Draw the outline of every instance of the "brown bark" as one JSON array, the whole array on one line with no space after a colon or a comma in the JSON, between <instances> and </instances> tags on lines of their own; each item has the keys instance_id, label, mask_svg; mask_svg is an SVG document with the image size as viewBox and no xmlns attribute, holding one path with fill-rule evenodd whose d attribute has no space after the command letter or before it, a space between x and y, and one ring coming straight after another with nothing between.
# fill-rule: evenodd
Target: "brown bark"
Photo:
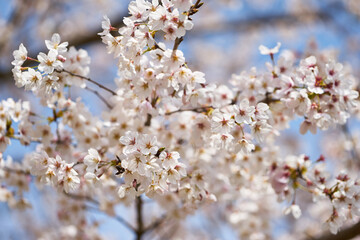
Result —
<instances>
[{"instance_id":1,"label":"brown bark","mask_svg":"<svg viewBox=\"0 0 360 240\"><path fill-rule=\"evenodd\" d=\"M354 225L343 229L341 230L335 235L329 232L324 233L320 236L316 237L309 237L308 240L347 240L352 239L359 235L360 235L360 222L359 222Z\"/></svg>"}]
</instances>

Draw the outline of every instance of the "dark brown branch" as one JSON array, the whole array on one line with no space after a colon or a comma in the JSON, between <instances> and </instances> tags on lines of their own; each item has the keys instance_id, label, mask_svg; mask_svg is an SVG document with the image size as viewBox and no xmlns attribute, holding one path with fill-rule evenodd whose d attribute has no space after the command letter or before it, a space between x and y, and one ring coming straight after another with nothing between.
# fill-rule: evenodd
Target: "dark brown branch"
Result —
<instances>
[{"instance_id":1,"label":"dark brown branch","mask_svg":"<svg viewBox=\"0 0 360 240\"><path fill-rule=\"evenodd\" d=\"M198 12L198 9L204 4L200 1L202 0L197 0L197 2L193 5L191 7L188 12L188 16L191 16Z\"/></svg>"},{"instance_id":2,"label":"dark brown branch","mask_svg":"<svg viewBox=\"0 0 360 240\"><path fill-rule=\"evenodd\" d=\"M151 126L152 115L151 114L147 114L147 118L145 122L144 126Z\"/></svg>"},{"instance_id":3,"label":"dark brown branch","mask_svg":"<svg viewBox=\"0 0 360 240\"><path fill-rule=\"evenodd\" d=\"M68 193L64 192L65 195L75 200L83 201L87 201L92 203L98 206L99 204L99 202L95 200L88 196L72 194L73 193ZM130 230L135 233L136 231L134 227L129 224L126 220L121 217L117 215L113 216L110 217L112 217L116 220L122 224ZM87 206L85 207L89 210L93 210L99 213L101 213L107 215L109 215L97 208L91 206Z\"/></svg>"},{"instance_id":4,"label":"dark brown branch","mask_svg":"<svg viewBox=\"0 0 360 240\"><path fill-rule=\"evenodd\" d=\"M63 193L68 197L75 200L81 201L85 201L90 202L98 206L100 203L96 200L88 196L82 195L78 195L71 193L67 193L64 191ZM121 217L117 215L114 215L116 216L112 216L119 222L122 223L122 224L136 234L137 230ZM4 167L0 169L2 169L6 171L6 172L13 173L17 174L30 175L30 173L26 171L19 169L14 169L6 167ZM97 212L107 215L106 213L102 211L97 208L89 206L87 206L87 209L94 210Z\"/></svg>"},{"instance_id":5,"label":"dark brown branch","mask_svg":"<svg viewBox=\"0 0 360 240\"><path fill-rule=\"evenodd\" d=\"M354 225L339 231L336 235L333 234L329 232L327 232L318 237L309 237L308 240L347 240L352 239L357 236L360 235L360 222L359 222Z\"/></svg>"},{"instance_id":6,"label":"dark brown branch","mask_svg":"<svg viewBox=\"0 0 360 240\"><path fill-rule=\"evenodd\" d=\"M88 77L83 76L76 74L73 73L64 69L62 70L57 70L55 71L62 73L60 72L64 72L72 76L78 77L79 78L84 79L90 82L107 91L113 95L118 95L115 92L101 84L95 81Z\"/></svg>"},{"instance_id":7,"label":"dark brown branch","mask_svg":"<svg viewBox=\"0 0 360 240\"><path fill-rule=\"evenodd\" d=\"M172 54L174 55L180 44L183 40L183 37L179 37L181 38L176 38L174 44L173 49L173 53Z\"/></svg>"},{"instance_id":8,"label":"dark brown branch","mask_svg":"<svg viewBox=\"0 0 360 240\"><path fill-rule=\"evenodd\" d=\"M215 107L211 106L206 106L204 107L200 107L188 109L180 109L170 112L166 112L165 115L171 115L175 113L189 111L191 111L199 113L205 112L212 108L215 109ZM265 98L259 101L258 102L258 103L262 102L268 104L280 101L279 99L275 99L270 97L270 94L272 93L266 93L266 94ZM218 109L232 105L236 104L240 95L241 92L239 90L236 94L236 95L229 105L225 105L220 107L218 107Z\"/></svg>"},{"instance_id":9,"label":"dark brown branch","mask_svg":"<svg viewBox=\"0 0 360 240\"><path fill-rule=\"evenodd\" d=\"M84 201L84 200L95 204L98 205L99 205L99 202L95 200L88 196L82 195L78 195L70 193L66 193L64 190L64 194L68 197L73 198L71 199L77 200Z\"/></svg>"},{"instance_id":10,"label":"dark brown branch","mask_svg":"<svg viewBox=\"0 0 360 240\"><path fill-rule=\"evenodd\" d=\"M136 233L136 229L121 217L117 215L111 217L113 217L113 218L122 224L134 233ZM102 211L97 208L91 207L92 206L87 206L85 207L89 210L92 210L98 213L99 213L109 216L109 215Z\"/></svg>"},{"instance_id":11,"label":"dark brown branch","mask_svg":"<svg viewBox=\"0 0 360 240\"><path fill-rule=\"evenodd\" d=\"M170 112L165 113L165 115L171 115L175 113L189 111L197 112L198 113L205 112L211 108L215 108L211 106L207 106L209 107L201 107L189 109L180 109Z\"/></svg>"},{"instance_id":12,"label":"dark brown branch","mask_svg":"<svg viewBox=\"0 0 360 240\"><path fill-rule=\"evenodd\" d=\"M110 109L112 109L112 107L102 95L99 95L101 94L97 91L90 88L86 86L85 89L95 94L99 99L103 101L106 106Z\"/></svg>"},{"instance_id":13,"label":"dark brown branch","mask_svg":"<svg viewBox=\"0 0 360 240\"><path fill-rule=\"evenodd\" d=\"M238 91L237 91L235 96L231 102L231 105L237 104L239 96L240 96L241 92L239 89Z\"/></svg>"},{"instance_id":14,"label":"dark brown branch","mask_svg":"<svg viewBox=\"0 0 360 240\"><path fill-rule=\"evenodd\" d=\"M279 102L280 100L281 99L277 99L270 97L271 93L270 92L266 92L265 97L265 98L257 102L260 103L265 103L269 105L270 103Z\"/></svg>"},{"instance_id":15,"label":"dark brown branch","mask_svg":"<svg viewBox=\"0 0 360 240\"><path fill-rule=\"evenodd\" d=\"M135 234L136 232L136 238L137 240L141 240L145 231L144 232L143 215L142 210L143 204L141 196L137 196L139 197L136 197L136 205L137 223L137 228Z\"/></svg>"},{"instance_id":16,"label":"dark brown branch","mask_svg":"<svg viewBox=\"0 0 360 240\"><path fill-rule=\"evenodd\" d=\"M201 0L197 0L197 2L192 6L191 7L189 11L187 12L188 16L194 15L194 14L198 12L198 9L204 4L200 2L202 1ZM184 39L183 37L177 37L175 40L173 48L172 57L174 57L178 48L180 44Z\"/></svg>"},{"instance_id":17,"label":"dark brown branch","mask_svg":"<svg viewBox=\"0 0 360 240\"><path fill-rule=\"evenodd\" d=\"M147 227L145 228L144 232L149 233L159 227L166 219L166 215L165 215L161 217L155 221Z\"/></svg>"}]
</instances>

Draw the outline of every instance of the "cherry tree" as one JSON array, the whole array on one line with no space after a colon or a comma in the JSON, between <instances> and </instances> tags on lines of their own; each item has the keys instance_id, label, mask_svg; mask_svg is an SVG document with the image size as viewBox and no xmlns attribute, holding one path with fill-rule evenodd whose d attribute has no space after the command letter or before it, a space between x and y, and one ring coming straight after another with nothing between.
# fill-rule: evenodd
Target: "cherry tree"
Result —
<instances>
[{"instance_id":1,"label":"cherry tree","mask_svg":"<svg viewBox=\"0 0 360 240\"><path fill-rule=\"evenodd\" d=\"M359 159L356 139L346 125L350 118L359 114L357 80L348 66L339 62L329 53L315 51L301 58L290 50L282 50L280 41L276 46L260 46L254 50L269 60L263 71L254 68L233 74L227 83L209 83L204 73L190 66L179 47L195 24L192 17L206 7L206 1L178 0L135 0L128 5L129 16L125 17L121 27L114 25L106 15L101 23L102 32L98 33L108 54L113 55L118 77L114 79L115 89L89 77L91 58L86 50L76 48L61 40L60 34L55 33L45 43L46 51L31 55L23 43L13 52L12 73L16 86L34 94L47 111L45 115L34 111L30 101L2 100L0 104L0 200L21 215L31 205L25 194L33 186L52 203L51 210L56 213L56 226L34 230L38 239L105 239L100 230L101 224L88 216L91 211L105 214L129 230L136 239L169 238L190 239L195 237L212 239L215 229L210 229L206 232L197 232L186 223L189 217L197 214L232 227L240 239L273 239L275 228L272 221L289 215L294 228L282 237L321 239L349 239L359 234L360 194L358 175ZM278 140L291 123L300 118L297 135L327 131L340 127L341 133L328 140L328 151L316 159L311 159L308 154L284 154ZM92 92L96 98L105 104L101 116L95 116L81 99L72 97L73 88ZM9 156L5 158L2 153L16 140L23 145L36 144L35 151L25 155L21 162L15 161ZM341 168L329 166L328 158L336 158ZM133 210L133 214L119 214L119 207Z\"/></svg>"}]
</instances>

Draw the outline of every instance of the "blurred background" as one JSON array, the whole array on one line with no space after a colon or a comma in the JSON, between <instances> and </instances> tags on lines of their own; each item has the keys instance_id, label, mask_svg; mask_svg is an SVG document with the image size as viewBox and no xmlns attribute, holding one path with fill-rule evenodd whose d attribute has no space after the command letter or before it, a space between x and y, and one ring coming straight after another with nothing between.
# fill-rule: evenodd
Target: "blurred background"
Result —
<instances>
[{"instance_id":1,"label":"blurred background","mask_svg":"<svg viewBox=\"0 0 360 240\"><path fill-rule=\"evenodd\" d=\"M258 47L261 43L271 48L278 42L282 43L281 49L288 49L296 52L299 57L320 51L325 52L352 67L354 75L359 79L360 73L360 0L204 0L205 4L193 18L195 26L185 37L180 49L184 51L189 67L193 70L205 72L207 81L226 84L233 73L237 74L254 66L261 70L266 68L264 63L270 59L259 54ZM44 39L50 39L53 33L58 32L64 41L68 41L70 46L86 49L91 57L90 77L111 88L115 88L114 79L116 75L116 61L108 54L97 33L101 31L101 23L103 15L107 15L114 27L122 27L122 18L128 14L128 0L80 0L76 1L66 0L0 0L0 101L12 96L15 100L22 99L31 101L34 112L43 112L37 99L14 85L11 69L12 53L22 43L27 47L30 57L36 58L38 53L45 50ZM294 135L298 135L299 121L294 121L282 140L294 154L304 152L316 159L323 150L320 141L325 136L307 134L295 140ZM17 217L11 215L6 205L0 204L0 239L24 239L25 230L20 231ZM91 93L78 89L74 96L81 96L94 114L100 114L104 106L102 102L97 101ZM25 153L34 150L34 145L25 147L14 141L4 155L11 155L15 161L20 161ZM224 225L225 239L232 239L237 237ZM31 200L37 202L35 186L29 194ZM113 224L108 224L103 231L113 230ZM189 221L197 227L199 217ZM277 225L277 235L282 232L282 224ZM131 235L125 233L124 239L132 239ZM352 122L351 126L356 128L358 123ZM37 203L35 207L41 207L41 203ZM42 215L38 210L36 215Z\"/></svg>"}]
</instances>

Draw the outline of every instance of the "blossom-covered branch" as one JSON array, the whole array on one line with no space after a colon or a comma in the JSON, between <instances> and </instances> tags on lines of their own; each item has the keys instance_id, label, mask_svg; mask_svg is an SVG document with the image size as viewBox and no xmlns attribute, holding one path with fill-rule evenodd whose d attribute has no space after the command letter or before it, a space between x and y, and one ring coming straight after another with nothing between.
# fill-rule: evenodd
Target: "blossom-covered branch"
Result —
<instances>
[{"instance_id":1,"label":"blossom-covered branch","mask_svg":"<svg viewBox=\"0 0 360 240\"><path fill-rule=\"evenodd\" d=\"M182 239L192 235L183 219L202 210L204 214L222 213L221 218L234 228L240 238L268 239L271 235L270 222L279 210L275 201L286 202L285 215L290 213L299 221L304 215L301 194L306 194L327 207L322 223L334 234L341 231L342 226L360 215L358 178L345 171L336 172L331 179L326 169L324 155L313 161L306 154L292 155L285 153L277 140L297 117L303 122L298 126L300 134L314 133L345 124L360 104L356 81L350 70L336 60L314 54L300 58L290 51L280 51L281 43L271 48L261 45L258 50L270 60L263 73L255 68L232 75L228 85L207 83L204 73L192 70L187 64L184 54L179 47L185 36L194 24L191 17L203 5L201 1L183 0L136 0L129 4L129 16L123 19L124 25L120 28L113 27L108 17L104 16L100 36L108 51L116 59L118 76L113 90L88 77L90 58L85 50L68 47L68 42L62 42L59 33L44 42L48 51L39 53L36 59L28 56L28 51L22 43L14 53L13 72L16 85L34 93L44 108L52 111L52 116L43 119L33 116L29 102L4 100L0 104L0 150L5 152L14 137L26 146L35 139L39 140L33 153L27 154L20 163L0 155L0 199L12 206L27 206L23 193L29 188L28 175L16 173L30 173L38 186L52 188L59 202L59 222L63 230L70 224L75 226L76 231L67 233L80 238L97 224L86 218L86 211L90 209L83 203L96 204L97 210L115 217L135 234L137 239L143 239L146 234L169 224L163 219L171 219L178 228ZM72 99L69 91L73 86L91 91L107 105L100 116L94 116L80 98ZM118 205L135 207L135 222L131 223L116 213ZM144 199L152 199L156 210L151 212L144 204ZM99 88L111 93L111 103L99 93ZM98 89L88 88L88 82L96 85ZM13 169L12 174L7 174L6 169ZM30 62L34 65L30 68L25 62ZM222 211L210 211L216 207Z\"/></svg>"}]
</instances>

